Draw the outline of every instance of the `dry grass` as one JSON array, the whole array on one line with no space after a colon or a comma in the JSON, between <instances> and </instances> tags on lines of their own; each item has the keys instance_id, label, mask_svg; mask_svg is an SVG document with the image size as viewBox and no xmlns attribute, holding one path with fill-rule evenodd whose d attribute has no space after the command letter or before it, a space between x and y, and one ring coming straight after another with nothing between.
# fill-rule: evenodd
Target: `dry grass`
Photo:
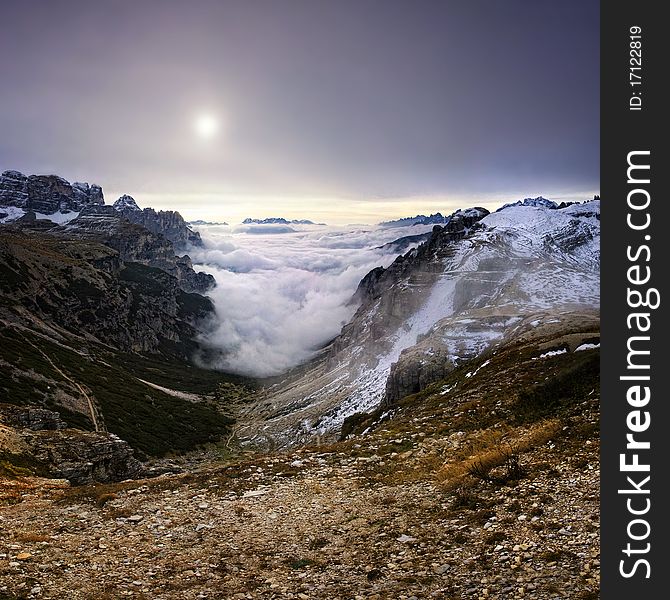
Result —
<instances>
[{"instance_id":1,"label":"dry grass","mask_svg":"<svg viewBox=\"0 0 670 600\"><path fill-rule=\"evenodd\" d=\"M25 543L32 543L45 542L50 540L51 536L46 534L42 534L35 532L21 532L16 535L15 538L17 541Z\"/></svg>"},{"instance_id":2,"label":"dry grass","mask_svg":"<svg viewBox=\"0 0 670 600\"><path fill-rule=\"evenodd\" d=\"M503 431L497 430L487 430L479 433L447 464L438 472L437 477L445 489L452 490L465 486L471 485L478 479L495 482L495 477L490 474L494 469L505 466L507 470L506 477L512 478L511 469L519 469L519 455L533 450L549 441L561 431L561 425L559 419L551 419L536 424L530 427Z\"/></svg>"}]
</instances>

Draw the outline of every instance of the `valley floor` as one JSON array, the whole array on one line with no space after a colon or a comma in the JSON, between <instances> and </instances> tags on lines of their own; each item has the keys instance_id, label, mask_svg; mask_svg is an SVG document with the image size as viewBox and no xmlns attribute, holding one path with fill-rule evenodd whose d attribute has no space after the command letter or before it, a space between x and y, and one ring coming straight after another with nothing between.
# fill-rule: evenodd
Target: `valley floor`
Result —
<instances>
[{"instance_id":1,"label":"valley floor","mask_svg":"<svg viewBox=\"0 0 670 600\"><path fill-rule=\"evenodd\" d=\"M288 455L255 457L224 466L203 468L195 473L75 489L49 480L15 480L2 483L0 562L0 598L63 598L80 599L145 598L168 599L225 598L339 599L482 598L585 599L598 597L599 543L599 484L597 440L589 440L567 459L560 442L546 444L523 458L535 466L522 480L503 486L481 481L464 488L449 491L433 477L424 476L425 462L436 442L428 429L417 430L404 437L378 439L372 448L346 442L343 448L307 449Z\"/></svg>"},{"instance_id":2,"label":"valley floor","mask_svg":"<svg viewBox=\"0 0 670 600\"><path fill-rule=\"evenodd\" d=\"M254 452L237 447L232 458L182 459L184 471L147 479L77 487L62 481L17 476L0 481L0 600L36 599L107 600L122 598L176 600L215 599L387 600L470 599L596 600L599 596L599 348L590 342L598 332L584 326L583 332L532 338L466 364L424 390L349 424L354 436L331 445L304 447L283 454Z\"/></svg>"}]
</instances>

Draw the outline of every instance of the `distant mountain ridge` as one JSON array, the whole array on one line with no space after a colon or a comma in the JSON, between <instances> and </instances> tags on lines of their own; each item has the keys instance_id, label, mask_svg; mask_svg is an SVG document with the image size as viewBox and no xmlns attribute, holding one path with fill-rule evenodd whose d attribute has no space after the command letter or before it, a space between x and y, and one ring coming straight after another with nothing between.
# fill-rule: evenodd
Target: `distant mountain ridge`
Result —
<instances>
[{"instance_id":1,"label":"distant mountain ridge","mask_svg":"<svg viewBox=\"0 0 670 600\"><path fill-rule=\"evenodd\" d=\"M450 215L445 216L440 212L428 215L419 215L412 217L407 217L378 223L380 227L404 227L418 225L443 225L448 223L453 216L461 213L461 208ZM473 207L466 209L472 215L476 214L471 211L477 211L477 214L481 213L481 217L486 215L489 211L481 207Z\"/></svg>"},{"instance_id":2,"label":"distant mountain ridge","mask_svg":"<svg viewBox=\"0 0 670 600\"><path fill-rule=\"evenodd\" d=\"M71 183L57 175L33 175L27 176L15 170L7 170L0 175L0 224L22 220L47 220L59 226L78 217L81 213L95 207L105 206L103 191L99 185L79 182ZM172 243L177 250L184 250L191 246L202 247L202 241L199 234L191 229L177 211L156 211L151 208L140 209L133 197L124 194L112 206L118 213L131 222L141 225L153 233L162 235Z\"/></svg>"},{"instance_id":3,"label":"distant mountain ridge","mask_svg":"<svg viewBox=\"0 0 670 600\"><path fill-rule=\"evenodd\" d=\"M199 226L210 226L225 225L225 226L229 225L228 223L224 221L222 222L210 221L199 219L198 220L188 221L187 223L188 225Z\"/></svg>"},{"instance_id":4,"label":"distant mountain ridge","mask_svg":"<svg viewBox=\"0 0 670 600\"><path fill-rule=\"evenodd\" d=\"M404 227L416 225L439 224L443 224L447 221L448 217L444 217L440 212L426 216L422 214L411 217L406 217L394 220L381 222L377 225L381 227Z\"/></svg>"},{"instance_id":5,"label":"distant mountain ridge","mask_svg":"<svg viewBox=\"0 0 670 600\"><path fill-rule=\"evenodd\" d=\"M251 224L258 224L262 225L271 224L288 225L292 224L305 225L326 225L323 223L316 223L310 220L304 219L297 219L289 220L279 217L271 217L269 218L260 219L254 218L245 218L241 223L246 225Z\"/></svg>"}]
</instances>

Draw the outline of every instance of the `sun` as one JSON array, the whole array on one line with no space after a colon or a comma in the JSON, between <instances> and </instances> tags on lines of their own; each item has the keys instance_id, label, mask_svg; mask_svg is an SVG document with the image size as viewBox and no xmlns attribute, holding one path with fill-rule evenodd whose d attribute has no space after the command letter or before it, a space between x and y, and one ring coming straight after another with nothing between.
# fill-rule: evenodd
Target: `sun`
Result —
<instances>
[{"instance_id":1,"label":"sun","mask_svg":"<svg viewBox=\"0 0 670 600\"><path fill-rule=\"evenodd\" d=\"M196 135L202 139L210 139L216 136L219 130L219 120L213 115L209 113L202 113L197 115L193 124Z\"/></svg>"}]
</instances>

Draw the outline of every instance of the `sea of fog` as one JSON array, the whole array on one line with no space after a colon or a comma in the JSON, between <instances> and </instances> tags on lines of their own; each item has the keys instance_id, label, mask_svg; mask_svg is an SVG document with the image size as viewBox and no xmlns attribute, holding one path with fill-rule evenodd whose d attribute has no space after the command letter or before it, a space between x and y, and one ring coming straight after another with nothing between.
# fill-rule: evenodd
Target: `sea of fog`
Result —
<instances>
[{"instance_id":1,"label":"sea of fog","mask_svg":"<svg viewBox=\"0 0 670 600\"><path fill-rule=\"evenodd\" d=\"M243 225L236 227L221 225L201 226L197 228L206 246L189 252L196 269L212 273L218 285L208 294L215 304L217 318L206 338L206 343L222 351L216 364L209 366L229 372L258 377L277 375L309 359L325 344L336 336L353 315L357 307L348 303L363 276L376 266L388 266L397 255L378 247L401 237L430 231L432 226L420 226L385 228L370 226L352 226L344 227L289 225Z\"/></svg>"}]
</instances>

